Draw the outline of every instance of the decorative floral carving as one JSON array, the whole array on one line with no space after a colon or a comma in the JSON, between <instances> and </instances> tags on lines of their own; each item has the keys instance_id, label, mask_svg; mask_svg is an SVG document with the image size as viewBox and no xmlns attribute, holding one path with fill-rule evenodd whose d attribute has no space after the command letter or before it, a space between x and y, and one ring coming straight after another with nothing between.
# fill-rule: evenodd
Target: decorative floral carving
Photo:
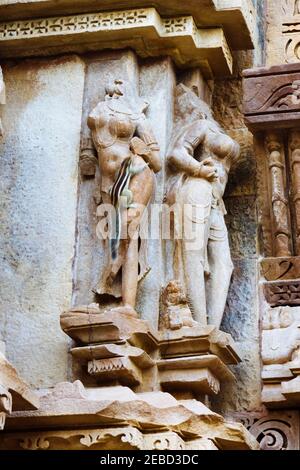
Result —
<instances>
[{"instance_id":1,"label":"decorative floral carving","mask_svg":"<svg viewBox=\"0 0 300 470\"><path fill-rule=\"evenodd\" d=\"M258 413L248 413L234 414L233 417L241 422L259 442L261 450L299 450L299 413L295 411L281 412L271 411L262 415Z\"/></svg>"}]
</instances>

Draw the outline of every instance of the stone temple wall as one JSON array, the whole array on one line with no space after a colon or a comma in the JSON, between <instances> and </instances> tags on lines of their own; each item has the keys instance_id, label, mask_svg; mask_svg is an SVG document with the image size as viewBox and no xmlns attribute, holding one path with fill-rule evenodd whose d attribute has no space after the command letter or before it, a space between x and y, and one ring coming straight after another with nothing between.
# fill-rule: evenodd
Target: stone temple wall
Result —
<instances>
[{"instance_id":1,"label":"stone temple wall","mask_svg":"<svg viewBox=\"0 0 300 470\"><path fill-rule=\"evenodd\" d=\"M89 305L99 313L117 304L110 298L100 298L94 289L105 266L105 250L103 242L96 236L97 210L99 203L99 168L90 161L87 169L82 159L91 148L91 136L86 122L90 111L105 98L105 86L118 78L128 80L149 104L146 114L160 148L163 166L156 177L155 202L163 202L169 175L166 161L175 114L176 87L180 82L194 91L212 110L215 119L230 136L241 145L241 158L231 171L224 199L227 212L226 220L234 269L221 330L231 335L237 347L241 362L231 366L232 352L227 335L214 340L220 350L213 359L213 366L201 365L200 370L207 373L195 395L200 402L186 405L194 418L208 412L203 403L215 412L243 423L255 437L261 436L261 448L269 448L260 431L271 421L282 427L283 444L275 438L277 448L299 448L299 411L294 401L285 411L267 411L262 391L264 312L267 305L262 293L261 261L263 256L259 200L261 196L260 173L265 150L257 135L245 121L243 70L252 68L300 62L299 47L290 17L300 18L300 4L295 0L206 1L202 25L197 15L197 0L191 0L189 7L197 24L192 31L181 33L188 20L166 20L170 0L159 10L160 1L145 3L145 8L155 6L156 12L150 11L151 24L143 42L118 29L118 17L107 40L105 18L95 41L88 25L77 43L70 40L68 28L76 28L76 21L64 24L67 30L60 34L54 19L51 32L36 24L37 36L27 52L26 19L22 19L23 30L10 24L18 15L14 10L14 2L6 9L5 27L0 28L0 62L6 90L6 102L0 109L3 132L0 142L0 345L9 361L32 389L42 396L41 416L45 411L51 427L57 401L62 400L71 424L75 414L72 401L87 405L88 424L93 425L95 401L104 402L109 392L101 382L101 363L98 377L91 377L69 353L71 347L78 346L78 357L91 359L81 342L72 341L61 331L60 314L77 306L79 314ZM143 340L128 340L126 328L121 324L122 346L132 354L125 375L126 393L110 382L117 403L128 398L129 411L143 420L143 408L135 410L136 393L150 391L139 384L140 377L151 383L151 392L172 392L172 372L165 388L148 371L159 362L157 375L168 376L168 360L178 360L181 372L188 368L190 351L184 356L173 337L174 357L168 357L155 335L138 331ZM173 246L170 242L151 240L149 244L149 263L152 269L139 285L136 308L142 320L157 330L162 306L161 291L174 276L172 266ZM98 2L82 2L79 11L67 0L62 0L58 12L54 1L46 0L44 6L33 0L31 13L37 23L39 17L73 14L78 18L85 9L90 15ZM7 419L9 433L22 428L22 418L34 430L35 417L29 414L13 415ZM121 344L99 341L103 362L124 356L114 350ZM168 419L168 410L191 397L176 389L172 397L166 398L166 409L162 415ZM225 434L199 446L226 448L232 437L230 424ZM239 34L235 33L226 12L230 3L241 6L236 16L241 22ZM241 18L246 4L250 5L253 51ZM150 444L149 429L144 436L134 428L132 435L141 446ZM150 394L145 402L153 421L159 422ZM240 448L255 447L239 427ZM216 4L222 12L222 32L216 16L211 25L209 13L219 14ZM186 411L180 411L182 434L187 440L185 427ZM104 412L104 423L109 414L121 413L122 405ZM4 37L10 28L25 38ZM87 386L88 396L81 383L57 385L61 382L72 382L79 379ZM209 39L212 26L218 42L217 46ZM183 15L182 8L176 0L174 14ZM63 443L77 442L71 431ZM1 52L1 40L7 41L7 52ZM217 386L211 370L221 382L220 394ZM230 375L230 368L236 377L235 381L225 381ZM214 414L215 428L219 426L219 416ZM140 8L143 1L135 0L133 6ZM235 41L246 43L240 51ZM15 441L8 436L9 445L15 448ZM116 45L116 29L122 46ZM205 386L214 397L207 399ZM111 2L106 0L103 7L107 11ZM96 446L98 437L88 436ZM214 366L217 354L223 360ZM174 436L176 449L181 438ZM231 72L230 50L233 57L233 68ZM199 40L189 41L194 33ZM138 368L134 353L142 365Z\"/></svg>"},{"instance_id":2,"label":"stone temple wall","mask_svg":"<svg viewBox=\"0 0 300 470\"><path fill-rule=\"evenodd\" d=\"M1 239L3 262L1 273L1 295L3 306L1 313L1 338L6 344L6 355L33 388L45 388L73 377L68 353L69 343L59 328L59 314L71 305L85 304L97 300L92 292L103 261L100 241L95 236L96 222L96 178L81 176L78 171L80 151L86 130L86 118L95 103L104 97L105 84L119 75L135 83L141 94L151 102L147 115L153 127L163 155L165 155L172 130L174 87L179 81L197 86L203 99L211 100L216 119L228 132L242 144L242 163L231 178L226 198L227 220L235 269L222 329L232 334L244 352L239 387L234 394L233 403L231 389L222 397L222 408L243 410L256 408L259 403L259 355L256 298L256 231L254 161L251 138L243 123L241 110L242 96L240 70L248 66L260 64L263 45L257 33L255 53L235 53L235 69L233 78L206 82L197 70L188 73L179 71L169 58L139 60L134 52L115 51L44 58L3 60L1 64L3 69L7 98L2 111L2 118L5 134L1 143L2 185L1 212L2 224ZM141 283L138 296L138 308L143 318L157 325L160 288L172 277L169 246L153 240L150 247L150 260L156 260L150 273ZM158 175L156 200L162 202L166 175L165 169Z\"/></svg>"}]
</instances>

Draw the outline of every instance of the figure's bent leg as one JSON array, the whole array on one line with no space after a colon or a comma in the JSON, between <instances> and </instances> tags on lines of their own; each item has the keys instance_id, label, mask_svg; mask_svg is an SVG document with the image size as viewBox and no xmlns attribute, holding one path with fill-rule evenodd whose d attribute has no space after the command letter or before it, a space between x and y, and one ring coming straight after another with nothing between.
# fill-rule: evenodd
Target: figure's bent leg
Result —
<instances>
[{"instance_id":1,"label":"figure's bent leg","mask_svg":"<svg viewBox=\"0 0 300 470\"><path fill-rule=\"evenodd\" d=\"M194 251L190 251L183 246L183 259L185 283L187 296L190 309L191 309L194 320L203 326L207 325L206 301L205 288L204 265L205 264L198 260L202 257L202 250ZM182 243L186 246L186 241Z\"/></svg>"},{"instance_id":2,"label":"figure's bent leg","mask_svg":"<svg viewBox=\"0 0 300 470\"><path fill-rule=\"evenodd\" d=\"M123 265L122 274L122 296L124 306L129 306L134 309L135 307L137 291L138 277L138 239L130 239L128 242L128 246L125 261Z\"/></svg>"},{"instance_id":3,"label":"figure's bent leg","mask_svg":"<svg viewBox=\"0 0 300 470\"><path fill-rule=\"evenodd\" d=\"M210 274L206 282L207 302L207 308L209 323L210 324L220 328L226 304L233 269L233 265L231 257L227 231L224 220L223 215L219 216L223 218L220 221L222 228L222 235L219 239L214 237L210 238L208 245L208 257L210 269Z\"/></svg>"}]
</instances>

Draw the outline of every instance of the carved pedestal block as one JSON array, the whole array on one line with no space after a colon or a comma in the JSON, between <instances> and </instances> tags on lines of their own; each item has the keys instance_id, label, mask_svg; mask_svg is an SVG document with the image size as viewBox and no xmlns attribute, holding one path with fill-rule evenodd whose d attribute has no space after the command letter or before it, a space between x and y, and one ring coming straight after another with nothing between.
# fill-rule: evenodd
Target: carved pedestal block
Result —
<instances>
[{"instance_id":1,"label":"carved pedestal block","mask_svg":"<svg viewBox=\"0 0 300 470\"><path fill-rule=\"evenodd\" d=\"M143 384L143 371L155 366L155 361L150 357L156 349L158 344L158 338L146 322L120 312L112 310L106 313L102 314L96 305L91 307L78 307L61 315L61 325L64 332L77 342L77 346L71 349L71 354L86 367L88 373L101 383L117 383L134 387Z\"/></svg>"},{"instance_id":2,"label":"carved pedestal block","mask_svg":"<svg viewBox=\"0 0 300 470\"><path fill-rule=\"evenodd\" d=\"M227 366L229 364L237 364L240 360L235 348L234 343L230 335L226 334L211 326L205 327L195 326L191 328L185 327L175 331L170 331L162 333L160 348L161 358L158 362L159 377L162 388L170 392L176 392L178 397L178 392L190 392L197 396L218 394L220 390L220 386L221 382L234 380L234 375Z\"/></svg>"}]
</instances>

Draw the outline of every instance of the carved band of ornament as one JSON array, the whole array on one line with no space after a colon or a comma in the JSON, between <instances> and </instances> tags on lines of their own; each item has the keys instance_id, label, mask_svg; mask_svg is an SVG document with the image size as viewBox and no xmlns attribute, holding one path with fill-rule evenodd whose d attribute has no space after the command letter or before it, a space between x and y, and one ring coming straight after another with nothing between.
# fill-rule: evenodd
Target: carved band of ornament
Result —
<instances>
[{"instance_id":1,"label":"carved band of ornament","mask_svg":"<svg viewBox=\"0 0 300 470\"><path fill-rule=\"evenodd\" d=\"M232 56L224 34L222 28L204 29L199 29L196 25L192 16L187 16L171 18L161 18L155 8L140 9L86 14L0 23L0 45L2 42L1 56L11 57L14 53L13 49L19 46L25 50L30 48L30 40L34 40L33 45L35 51L42 47L47 48L47 41L36 41L45 38L59 38L64 35L64 45L76 47L76 38L84 50L88 50L88 38L93 43L97 42L98 49L111 47L115 48L134 47L142 57L155 56L166 54L171 55L179 65L203 65L206 60L214 72L214 66L218 70L223 69L222 73L231 73L233 62ZM51 39L51 48L62 44L57 40L56 44ZM215 54L213 65L210 62L210 56ZM28 41L27 47L24 44L24 40Z\"/></svg>"},{"instance_id":2,"label":"carved band of ornament","mask_svg":"<svg viewBox=\"0 0 300 470\"><path fill-rule=\"evenodd\" d=\"M290 282L286 281L277 283L267 284L264 285L264 292L266 300L272 307L287 306L300 306L300 281L292 281Z\"/></svg>"},{"instance_id":3,"label":"carved band of ornament","mask_svg":"<svg viewBox=\"0 0 300 470\"><path fill-rule=\"evenodd\" d=\"M285 258L266 258L261 261L261 266L262 274L267 281L288 280L296 280L300 279L300 257L289 257Z\"/></svg>"},{"instance_id":4,"label":"carved band of ornament","mask_svg":"<svg viewBox=\"0 0 300 470\"><path fill-rule=\"evenodd\" d=\"M118 370L125 369L124 363L123 362L121 358L109 358L111 359L106 359L89 361L88 366L88 372L91 373L104 372L108 372Z\"/></svg>"},{"instance_id":5,"label":"carved band of ornament","mask_svg":"<svg viewBox=\"0 0 300 470\"><path fill-rule=\"evenodd\" d=\"M98 429L85 429L67 430L63 431L57 430L36 433L30 432L21 434L13 433L4 436L3 441L0 442L0 450L4 445L6 449L43 450L70 450L105 449L109 445L110 450L115 450L120 449L120 445L127 450L183 450L187 448L190 442L185 442L177 433L170 431L144 434L139 430L132 426Z\"/></svg>"}]
</instances>

